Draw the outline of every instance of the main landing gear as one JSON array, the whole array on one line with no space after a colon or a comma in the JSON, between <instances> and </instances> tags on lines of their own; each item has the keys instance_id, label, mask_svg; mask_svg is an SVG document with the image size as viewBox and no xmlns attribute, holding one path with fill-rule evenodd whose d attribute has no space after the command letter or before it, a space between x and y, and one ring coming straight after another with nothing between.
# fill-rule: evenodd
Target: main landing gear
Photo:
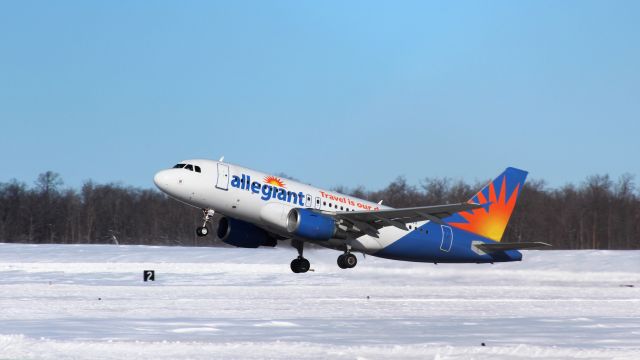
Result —
<instances>
[{"instance_id":1,"label":"main landing gear","mask_svg":"<svg viewBox=\"0 0 640 360\"><path fill-rule=\"evenodd\" d=\"M198 237L202 237L207 236L209 231L207 227L207 223L210 221L211 217L215 214L214 210L210 209L203 209L203 225L195 230Z\"/></svg>"},{"instance_id":2,"label":"main landing gear","mask_svg":"<svg viewBox=\"0 0 640 360\"><path fill-rule=\"evenodd\" d=\"M343 269L352 268L354 268L357 264L357 260L356 256L348 251L338 257L337 262L338 266Z\"/></svg>"},{"instance_id":3,"label":"main landing gear","mask_svg":"<svg viewBox=\"0 0 640 360\"><path fill-rule=\"evenodd\" d=\"M298 257L292 261L290 266L292 271L295 273L306 273L310 268L310 263L307 259L303 257L303 249L304 243L300 241L292 240L292 245L297 249L298 253Z\"/></svg>"},{"instance_id":4,"label":"main landing gear","mask_svg":"<svg viewBox=\"0 0 640 360\"><path fill-rule=\"evenodd\" d=\"M292 246L297 249L298 253L298 257L291 261L291 270L295 273L305 273L310 270L310 263L307 259L303 257L303 250L304 242L300 241L292 240ZM344 254L340 255L337 260L338 266L343 269L354 268L357 264L357 259L355 255L350 252L350 247L348 247Z\"/></svg>"}]
</instances>

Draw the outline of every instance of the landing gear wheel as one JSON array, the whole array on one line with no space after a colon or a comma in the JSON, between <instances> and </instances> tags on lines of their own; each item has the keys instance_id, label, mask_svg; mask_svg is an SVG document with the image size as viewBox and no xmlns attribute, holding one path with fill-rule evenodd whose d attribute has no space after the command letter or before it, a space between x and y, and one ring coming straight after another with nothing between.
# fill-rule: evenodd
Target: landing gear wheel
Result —
<instances>
[{"instance_id":1,"label":"landing gear wheel","mask_svg":"<svg viewBox=\"0 0 640 360\"><path fill-rule=\"evenodd\" d=\"M346 263L345 262L345 254L342 254L337 258L337 262L338 266L342 269L346 269L347 267Z\"/></svg>"},{"instance_id":2,"label":"landing gear wheel","mask_svg":"<svg viewBox=\"0 0 640 360\"><path fill-rule=\"evenodd\" d=\"M205 226L201 227L198 227L196 230L196 232L197 236L202 237L207 236L208 234L208 228Z\"/></svg>"},{"instance_id":3,"label":"landing gear wheel","mask_svg":"<svg viewBox=\"0 0 640 360\"><path fill-rule=\"evenodd\" d=\"M310 267L310 263L306 258L302 258L300 259L299 260L299 269L301 273L305 273L309 271Z\"/></svg>"},{"instance_id":4,"label":"landing gear wheel","mask_svg":"<svg viewBox=\"0 0 640 360\"><path fill-rule=\"evenodd\" d=\"M357 263L357 259L356 256L350 253L347 253L340 255L337 260L337 263L340 268L344 269L351 268L355 267Z\"/></svg>"},{"instance_id":5,"label":"landing gear wheel","mask_svg":"<svg viewBox=\"0 0 640 360\"><path fill-rule=\"evenodd\" d=\"M299 258L292 260L291 265L290 264L291 270L295 273L306 273L310 268L310 262L305 258L303 258L299 257Z\"/></svg>"},{"instance_id":6,"label":"landing gear wheel","mask_svg":"<svg viewBox=\"0 0 640 360\"><path fill-rule=\"evenodd\" d=\"M290 267L293 273L299 273L299 269L298 271L299 265L299 260L297 259L295 259L291 261Z\"/></svg>"},{"instance_id":7,"label":"landing gear wheel","mask_svg":"<svg viewBox=\"0 0 640 360\"><path fill-rule=\"evenodd\" d=\"M345 257L344 261L347 266L347 268L354 268L357 264L357 259L355 255L350 253L349 253L345 255Z\"/></svg>"}]
</instances>

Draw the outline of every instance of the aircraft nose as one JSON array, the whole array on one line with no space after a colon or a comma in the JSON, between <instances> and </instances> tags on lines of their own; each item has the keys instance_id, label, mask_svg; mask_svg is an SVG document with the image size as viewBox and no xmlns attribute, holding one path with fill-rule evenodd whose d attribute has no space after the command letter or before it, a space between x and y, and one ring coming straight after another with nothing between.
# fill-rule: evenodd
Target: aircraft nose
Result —
<instances>
[{"instance_id":1,"label":"aircraft nose","mask_svg":"<svg viewBox=\"0 0 640 360\"><path fill-rule=\"evenodd\" d=\"M155 174L154 179L153 179L156 186L161 190L165 192L166 192L169 186L171 176L170 175L170 170L162 170Z\"/></svg>"}]
</instances>

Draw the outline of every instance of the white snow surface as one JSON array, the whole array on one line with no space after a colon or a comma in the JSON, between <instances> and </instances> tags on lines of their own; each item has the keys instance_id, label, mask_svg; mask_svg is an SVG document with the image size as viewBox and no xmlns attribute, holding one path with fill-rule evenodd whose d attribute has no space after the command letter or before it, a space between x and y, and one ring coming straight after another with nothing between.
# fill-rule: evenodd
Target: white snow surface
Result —
<instances>
[{"instance_id":1,"label":"white snow surface","mask_svg":"<svg viewBox=\"0 0 640 360\"><path fill-rule=\"evenodd\" d=\"M42 245L0 244L0 359L309 359L569 359L640 359L640 251L526 251L522 262L493 264L435 264L403 262L360 256L356 269L342 270L336 265L337 251L311 249L304 252L315 270L302 275L290 272L289 263L297 254L291 247L255 249L95 245ZM155 270L155 282L143 282L143 270Z\"/></svg>"}]
</instances>

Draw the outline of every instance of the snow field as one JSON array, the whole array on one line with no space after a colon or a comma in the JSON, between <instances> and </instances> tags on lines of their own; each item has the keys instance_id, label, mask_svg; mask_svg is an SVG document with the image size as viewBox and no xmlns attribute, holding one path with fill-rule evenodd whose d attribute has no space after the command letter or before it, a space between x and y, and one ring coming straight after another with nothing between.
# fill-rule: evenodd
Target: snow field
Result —
<instances>
[{"instance_id":1,"label":"snow field","mask_svg":"<svg viewBox=\"0 0 640 360\"><path fill-rule=\"evenodd\" d=\"M360 256L357 268L345 271L336 266L337 251L311 250L304 252L315 270L306 274L292 274L288 266L296 251L290 248L260 249L159 247L98 245L34 245L0 244L0 359L123 358L174 359L244 358L249 359L329 358L342 359L525 359L529 358L640 359L640 251L527 251L522 262L490 265L406 263ZM142 270L156 270L156 282L142 282Z\"/></svg>"}]
</instances>

